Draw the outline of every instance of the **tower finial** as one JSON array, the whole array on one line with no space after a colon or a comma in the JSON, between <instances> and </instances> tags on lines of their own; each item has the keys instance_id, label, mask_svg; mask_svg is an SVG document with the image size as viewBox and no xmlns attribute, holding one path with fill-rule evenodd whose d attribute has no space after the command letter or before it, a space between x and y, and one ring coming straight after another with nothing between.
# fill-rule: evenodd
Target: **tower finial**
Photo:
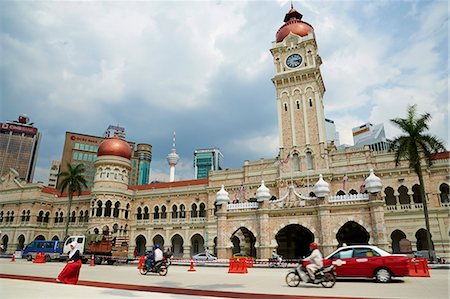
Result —
<instances>
[{"instance_id":1,"label":"tower finial","mask_svg":"<svg viewBox=\"0 0 450 299\"><path fill-rule=\"evenodd\" d=\"M172 148L176 149L175 148L175 143L176 137L176 133L174 130L173 135L173 144Z\"/></svg>"},{"instance_id":2,"label":"tower finial","mask_svg":"<svg viewBox=\"0 0 450 299\"><path fill-rule=\"evenodd\" d=\"M291 0L291 9L293 9L293 1Z\"/></svg>"}]
</instances>

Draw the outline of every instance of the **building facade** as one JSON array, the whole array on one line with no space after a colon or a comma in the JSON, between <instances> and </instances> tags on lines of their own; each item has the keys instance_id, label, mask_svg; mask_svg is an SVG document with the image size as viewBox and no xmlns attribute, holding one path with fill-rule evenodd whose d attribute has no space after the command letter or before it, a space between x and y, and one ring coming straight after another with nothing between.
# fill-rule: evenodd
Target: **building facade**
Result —
<instances>
[{"instance_id":1,"label":"building facade","mask_svg":"<svg viewBox=\"0 0 450 299\"><path fill-rule=\"evenodd\" d=\"M53 160L51 163L48 182L48 187L53 188L57 188L57 183L60 166L60 161L56 160Z\"/></svg>"},{"instance_id":2,"label":"building facade","mask_svg":"<svg viewBox=\"0 0 450 299\"><path fill-rule=\"evenodd\" d=\"M19 174L20 178L29 182L32 182L38 153L41 136L36 127L29 123L29 118L25 115L20 115L17 121L7 121L4 123L0 123L0 176L9 173L10 168L14 168Z\"/></svg>"},{"instance_id":3,"label":"building facade","mask_svg":"<svg viewBox=\"0 0 450 299\"><path fill-rule=\"evenodd\" d=\"M215 148L210 149L199 149L194 151L194 163L195 179L207 178L209 171L218 170L223 170L223 156L219 149Z\"/></svg>"},{"instance_id":4,"label":"building facade","mask_svg":"<svg viewBox=\"0 0 450 299\"><path fill-rule=\"evenodd\" d=\"M130 240L129 255L140 254L155 244L172 248L175 256L187 258L207 248L221 258L229 258L236 252L244 252L256 258L268 259L273 249L286 258L297 258L307 254L310 241L316 241L325 254L344 244L372 244L391 252L406 252L399 242L409 242L414 251L427 250L426 236L430 232L435 252L442 257L449 259L449 152L436 154L431 167L423 163L425 188L431 232L426 231L417 177L404 160L396 166L394 154L386 151L374 151L367 147L348 148L341 150L326 142L323 95L325 87L320 71L321 59L318 53L313 27L302 20L302 15L292 8L286 15L283 26L278 30L271 50L275 67L274 83L276 92L275 107L278 113L278 125L280 137L280 154L278 158L246 161L241 168L211 171L208 178L133 186L128 183L132 167L132 153L128 144L119 138L105 139L98 148L92 189L74 198L69 229L70 234L87 234L98 233L128 236ZM10 171L0 180L0 226L2 242L10 253L36 238L63 239L67 197L41 184L27 184L19 179L16 172Z\"/></svg>"}]
</instances>

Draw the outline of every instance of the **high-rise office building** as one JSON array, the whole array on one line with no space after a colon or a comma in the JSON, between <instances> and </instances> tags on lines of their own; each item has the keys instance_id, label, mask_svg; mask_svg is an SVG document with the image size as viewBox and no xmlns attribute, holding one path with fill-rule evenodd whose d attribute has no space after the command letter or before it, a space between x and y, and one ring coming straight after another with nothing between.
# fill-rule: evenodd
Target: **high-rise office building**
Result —
<instances>
[{"instance_id":1,"label":"high-rise office building","mask_svg":"<svg viewBox=\"0 0 450 299\"><path fill-rule=\"evenodd\" d=\"M149 183L150 181L150 169L152 157L152 146L149 144L138 144L137 147L137 151L136 151L134 156L139 160L139 168L138 181L137 185L144 185Z\"/></svg>"},{"instance_id":2,"label":"high-rise office building","mask_svg":"<svg viewBox=\"0 0 450 299\"><path fill-rule=\"evenodd\" d=\"M194 151L194 161L195 179L207 178L209 170L222 170L223 156L219 149L215 148L209 149L199 149Z\"/></svg>"},{"instance_id":3,"label":"high-rise office building","mask_svg":"<svg viewBox=\"0 0 450 299\"><path fill-rule=\"evenodd\" d=\"M67 170L67 163L74 165L83 164L85 171L84 176L87 182L88 187L87 190L92 189L95 171L94 163L97 157L97 153L98 147L105 138L96 136L76 133L72 132L66 132L66 136L64 146L61 162L61 172ZM140 168L142 163L142 168L143 178L146 171L149 173L151 158L151 145L147 144L140 144L137 151L135 151L135 143L128 141L132 153L131 162L132 168L129 177L129 185L134 186L139 184ZM145 177L141 180L145 183ZM146 180L148 184L148 177Z\"/></svg>"},{"instance_id":4,"label":"high-rise office building","mask_svg":"<svg viewBox=\"0 0 450 299\"><path fill-rule=\"evenodd\" d=\"M366 123L358 127L353 128L352 130L354 145L357 146L363 146L367 145L372 150L377 151L381 151L389 149L389 140L386 139L385 132L383 124L374 125L370 123Z\"/></svg>"},{"instance_id":5,"label":"high-rise office building","mask_svg":"<svg viewBox=\"0 0 450 299\"><path fill-rule=\"evenodd\" d=\"M29 123L29 118L25 115L20 115L17 121L7 121L4 123L0 123L0 177L7 173L8 173L10 168L15 169L19 174L20 179L30 182L33 180L34 173L40 141L41 138L37 128L33 126L33 123Z\"/></svg>"},{"instance_id":6,"label":"high-rise office building","mask_svg":"<svg viewBox=\"0 0 450 299\"><path fill-rule=\"evenodd\" d=\"M48 182L48 186L53 188L57 188L57 183L58 175L60 167L60 161L56 160L53 160L50 167L50 170Z\"/></svg>"},{"instance_id":7,"label":"high-rise office building","mask_svg":"<svg viewBox=\"0 0 450 299\"><path fill-rule=\"evenodd\" d=\"M117 126L111 125L109 125L103 136L105 138L111 138L115 136L117 136L120 138L125 139L126 135L125 132L125 128Z\"/></svg>"},{"instance_id":8,"label":"high-rise office building","mask_svg":"<svg viewBox=\"0 0 450 299\"><path fill-rule=\"evenodd\" d=\"M340 144L339 138L339 134L336 130L336 127L334 121L329 119L325 118L325 125L327 140L328 143L333 142L335 146L339 146Z\"/></svg>"}]
</instances>

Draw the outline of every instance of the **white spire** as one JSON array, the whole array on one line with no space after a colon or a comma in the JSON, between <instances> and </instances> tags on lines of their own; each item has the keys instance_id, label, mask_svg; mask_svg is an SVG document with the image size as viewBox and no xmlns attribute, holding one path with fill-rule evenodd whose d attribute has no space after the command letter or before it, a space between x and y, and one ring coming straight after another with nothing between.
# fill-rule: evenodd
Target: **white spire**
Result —
<instances>
[{"instance_id":1,"label":"white spire","mask_svg":"<svg viewBox=\"0 0 450 299\"><path fill-rule=\"evenodd\" d=\"M178 162L180 158L178 154L176 153L175 140L176 134L174 130L173 137L173 144L172 148L171 153L168 154L167 159L168 162L170 167L170 174L169 181L172 182L175 180L175 167Z\"/></svg>"}]
</instances>

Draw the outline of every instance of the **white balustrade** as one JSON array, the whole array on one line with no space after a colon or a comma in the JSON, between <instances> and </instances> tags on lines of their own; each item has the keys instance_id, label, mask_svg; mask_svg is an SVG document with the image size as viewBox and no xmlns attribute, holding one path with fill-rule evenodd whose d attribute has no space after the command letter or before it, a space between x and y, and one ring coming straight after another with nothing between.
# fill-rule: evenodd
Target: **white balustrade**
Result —
<instances>
[{"instance_id":1,"label":"white balustrade","mask_svg":"<svg viewBox=\"0 0 450 299\"><path fill-rule=\"evenodd\" d=\"M369 195L367 194L350 194L346 195L342 195L330 196L329 198L329 202L331 203L335 203L339 204L340 203L344 204L352 202L361 201L365 201L369 200Z\"/></svg>"},{"instance_id":2,"label":"white balustrade","mask_svg":"<svg viewBox=\"0 0 450 299\"><path fill-rule=\"evenodd\" d=\"M247 203L242 203L228 204L227 207L228 210L248 209L257 209L259 206L260 205L256 202L245 202Z\"/></svg>"}]
</instances>

